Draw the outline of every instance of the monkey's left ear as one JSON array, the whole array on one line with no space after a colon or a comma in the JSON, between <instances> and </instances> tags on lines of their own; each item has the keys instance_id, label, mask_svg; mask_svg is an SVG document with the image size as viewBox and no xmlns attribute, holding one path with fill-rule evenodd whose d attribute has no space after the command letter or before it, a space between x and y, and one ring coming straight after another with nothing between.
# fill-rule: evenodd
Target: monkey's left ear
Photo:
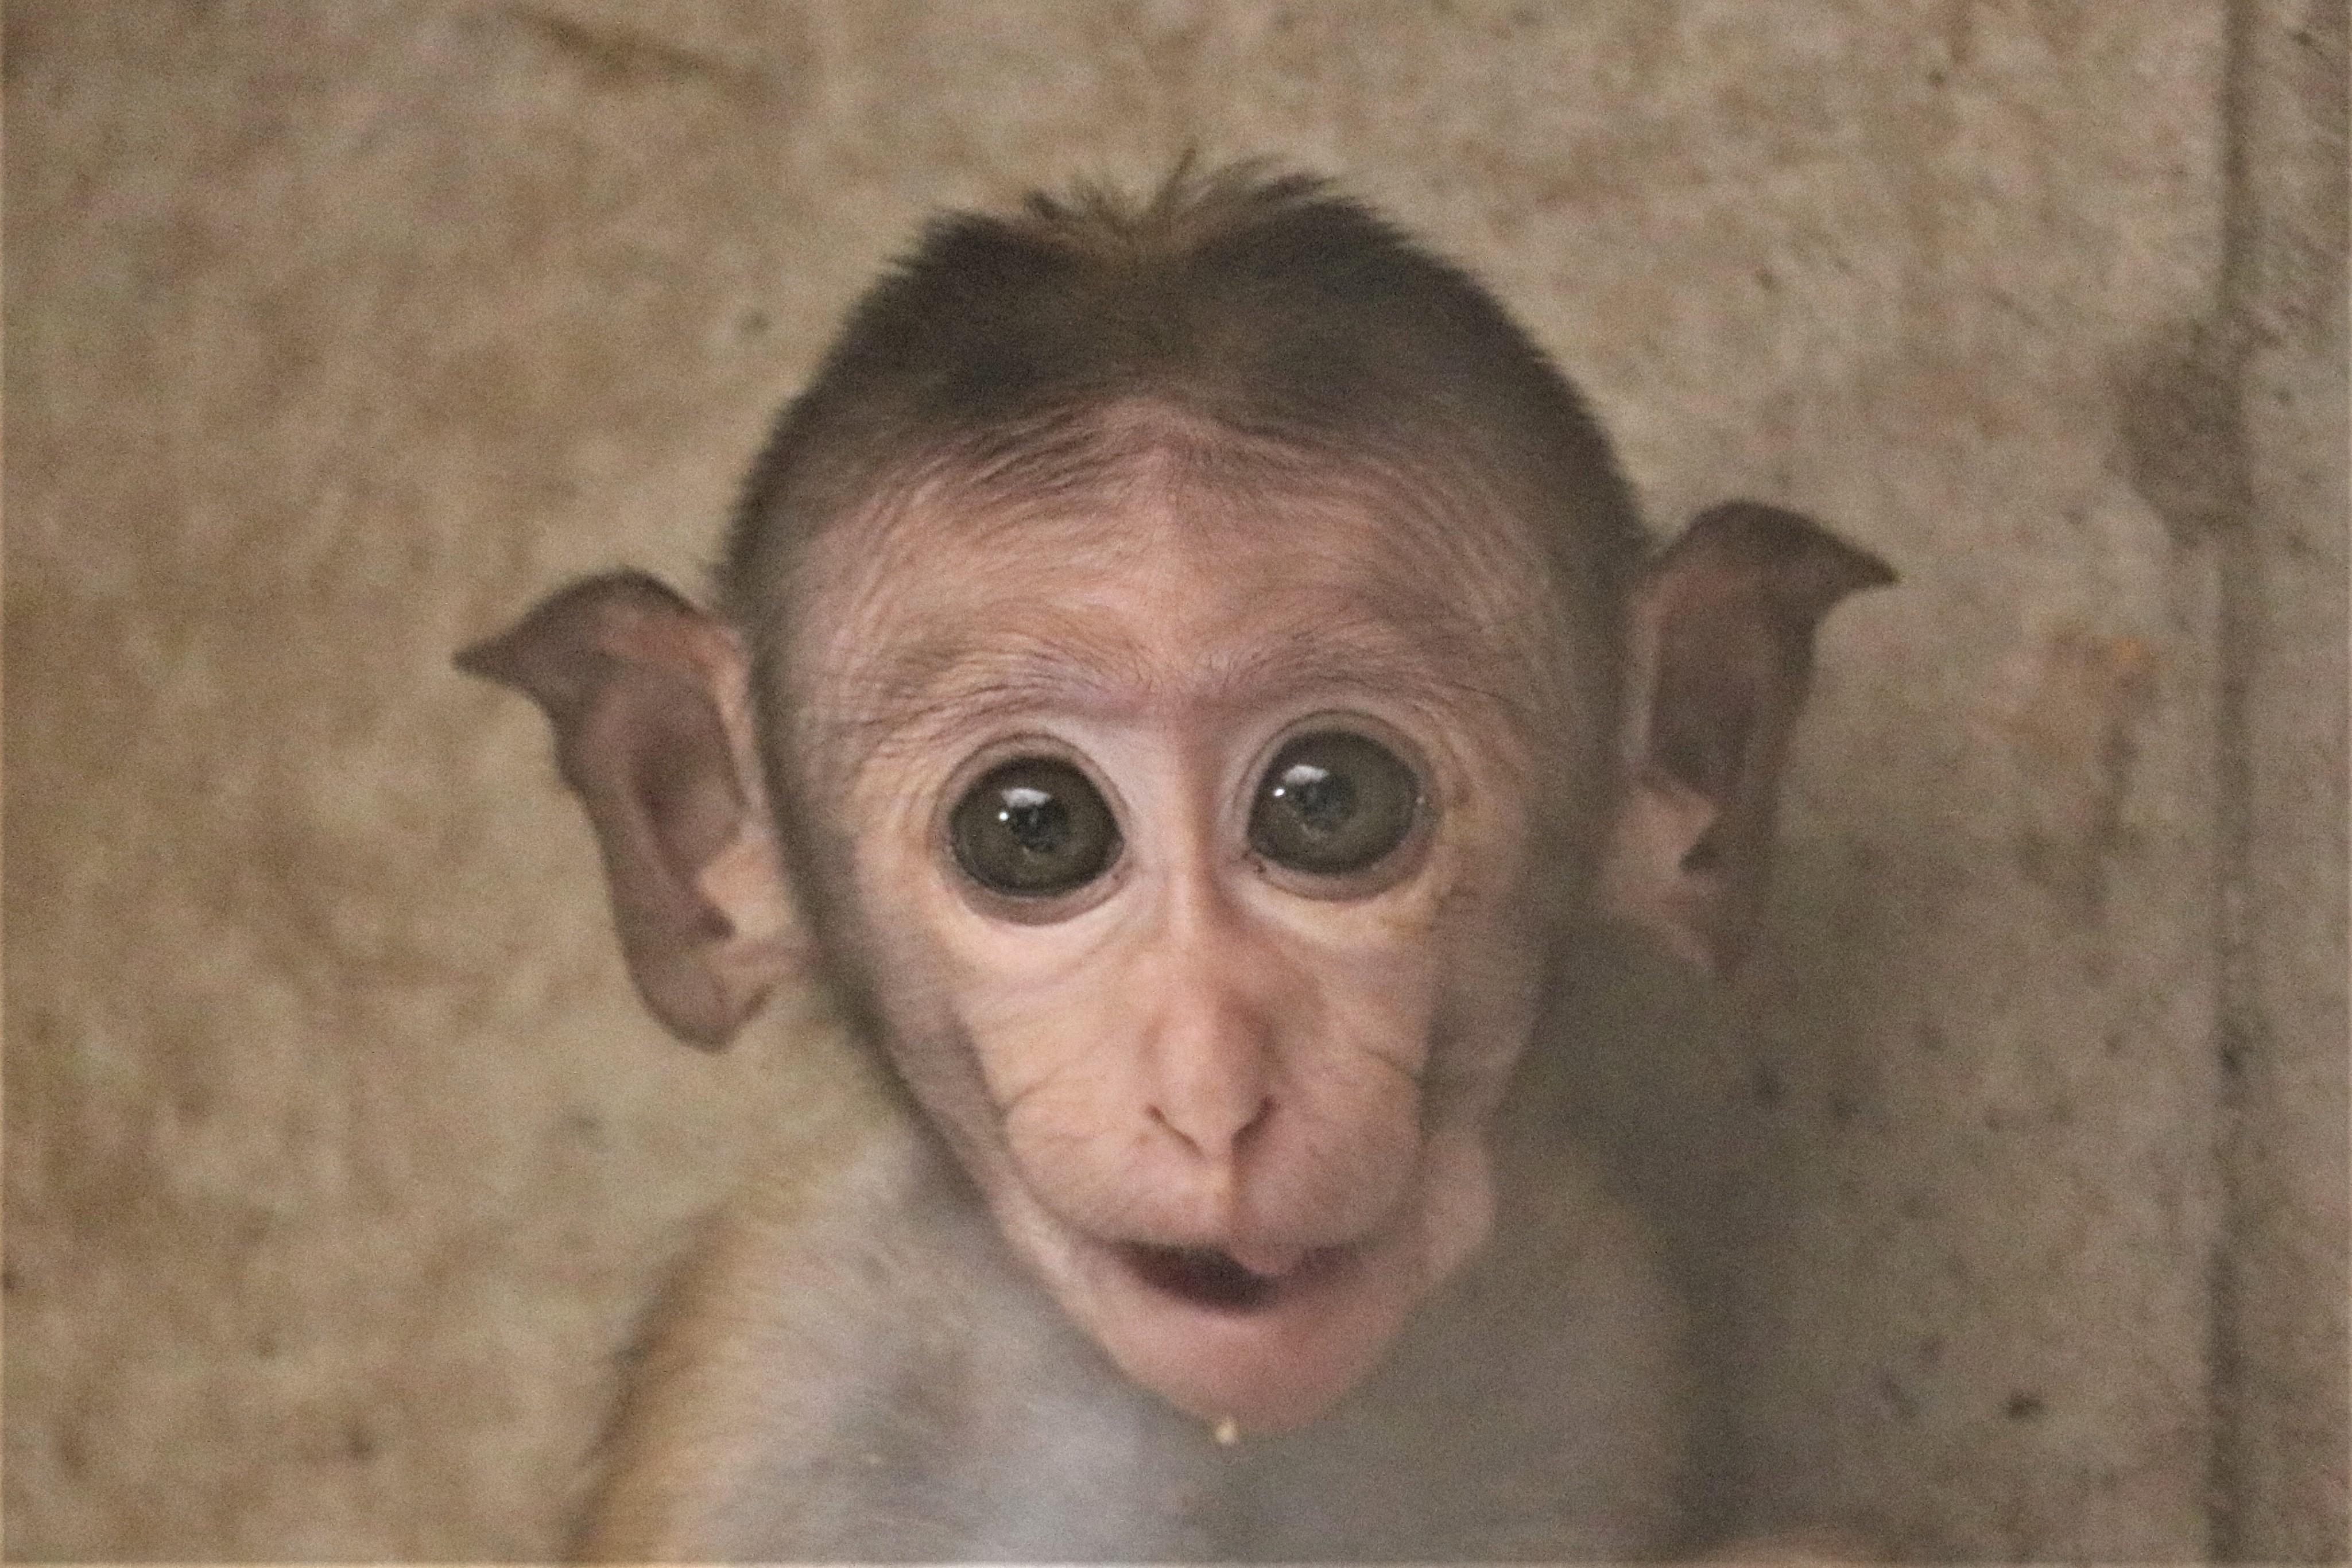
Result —
<instances>
[{"instance_id":1,"label":"monkey's left ear","mask_svg":"<svg viewBox=\"0 0 2352 1568\"><path fill-rule=\"evenodd\" d=\"M599 839L618 935L633 977L648 1008L677 1036L709 1050L723 1045L796 963L794 923L761 788L749 716L747 661L729 628L644 573L617 572L580 581L552 595L509 630L457 654L460 669L517 687L542 706L553 727L561 774L580 798Z\"/></svg>"},{"instance_id":2,"label":"monkey's left ear","mask_svg":"<svg viewBox=\"0 0 2352 1568\"><path fill-rule=\"evenodd\" d=\"M1628 704L1619 752L1621 789L1617 815L1602 865L1602 899L1615 912L1652 930L1680 955L1712 973L1728 969L1744 951L1766 883L1781 762L1810 681L1815 627L1847 593L1895 581L1888 566L1797 515L1755 503L1734 502L1710 508L1655 561L1633 602L1628 631Z\"/></svg>"}]
</instances>

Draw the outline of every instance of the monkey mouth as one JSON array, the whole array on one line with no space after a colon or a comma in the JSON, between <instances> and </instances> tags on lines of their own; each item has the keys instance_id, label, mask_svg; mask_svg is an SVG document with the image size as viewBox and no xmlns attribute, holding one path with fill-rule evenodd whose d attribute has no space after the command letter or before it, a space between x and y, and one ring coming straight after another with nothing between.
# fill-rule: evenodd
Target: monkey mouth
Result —
<instances>
[{"instance_id":1,"label":"monkey mouth","mask_svg":"<svg viewBox=\"0 0 2352 1568\"><path fill-rule=\"evenodd\" d=\"M1125 1243L1116 1249L1128 1268L1147 1285L1192 1304L1224 1312L1245 1313L1267 1309L1285 1294L1329 1273L1345 1255L1343 1248L1309 1249L1279 1272L1265 1273L1253 1270L1219 1249Z\"/></svg>"}]
</instances>

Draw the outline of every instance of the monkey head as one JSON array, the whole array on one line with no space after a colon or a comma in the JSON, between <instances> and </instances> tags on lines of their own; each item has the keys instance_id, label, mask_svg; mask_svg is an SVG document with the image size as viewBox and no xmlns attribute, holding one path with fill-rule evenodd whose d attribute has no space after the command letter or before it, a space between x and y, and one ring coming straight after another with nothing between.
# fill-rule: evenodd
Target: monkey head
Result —
<instances>
[{"instance_id":1,"label":"monkey head","mask_svg":"<svg viewBox=\"0 0 2352 1568\"><path fill-rule=\"evenodd\" d=\"M1702 966L1735 956L1764 873L1780 756L1806 684L1814 622L1841 596L1891 574L1799 517L1748 503L1718 507L1653 558L1600 433L1563 381L1475 284L1312 183L1242 172L1174 183L1140 210L1097 198L944 224L867 300L755 468L711 610L630 572L576 583L460 662L536 696L554 721L562 768L598 829L624 951L652 1009L689 1040L723 1042L779 980L807 966L838 987L1036 1278L1129 1376L1200 1417L1273 1429L1313 1420L1370 1369L1412 1307L1486 1238L1492 1202L1487 1127L1543 1006L1559 946L1596 905L1640 921Z\"/></svg>"}]
</instances>

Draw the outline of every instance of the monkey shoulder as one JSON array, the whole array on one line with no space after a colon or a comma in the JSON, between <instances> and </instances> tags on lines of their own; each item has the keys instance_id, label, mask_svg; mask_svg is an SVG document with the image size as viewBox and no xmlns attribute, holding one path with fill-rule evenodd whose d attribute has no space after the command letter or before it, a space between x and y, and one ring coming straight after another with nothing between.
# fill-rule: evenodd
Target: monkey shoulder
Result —
<instances>
[{"instance_id":1,"label":"monkey shoulder","mask_svg":"<svg viewBox=\"0 0 2352 1568\"><path fill-rule=\"evenodd\" d=\"M887 1129L844 1146L778 1151L789 1157L755 1162L756 1173L715 1216L647 1315L625 1402L609 1437L595 1500L578 1542L578 1555L593 1560L721 1558L751 1554L761 1505L781 1479L788 1496L821 1495L832 1446L822 1438L858 1400L857 1384L873 1357L860 1351L887 1334L862 1308L886 1289L877 1260L837 1250L831 1241L852 1235L858 1214L874 1207L901 1177L908 1157Z\"/></svg>"},{"instance_id":2,"label":"monkey shoulder","mask_svg":"<svg viewBox=\"0 0 2352 1568\"><path fill-rule=\"evenodd\" d=\"M814 1188L787 1177L761 1176L723 1212L655 1332L585 1543L585 1556L688 1559L1071 1559L1209 1554L1208 1488L1188 1483L1181 1455L1213 1448L1206 1433L1126 1380L1012 1259L979 1196L927 1133L902 1122L874 1128Z\"/></svg>"}]
</instances>

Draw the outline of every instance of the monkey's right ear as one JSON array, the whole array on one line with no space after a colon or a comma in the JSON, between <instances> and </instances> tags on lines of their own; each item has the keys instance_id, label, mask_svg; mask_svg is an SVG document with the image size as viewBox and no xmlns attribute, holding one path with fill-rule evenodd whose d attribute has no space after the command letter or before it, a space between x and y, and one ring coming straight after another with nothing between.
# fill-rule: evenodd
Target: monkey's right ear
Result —
<instances>
[{"instance_id":1,"label":"monkey's right ear","mask_svg":"<svg viewBox=\"0 0 2352 1568\"><path fill-rule=\"evenodd\" d=\"M617 931L633 978L648 1007L676 1035L709 1050L724 1044L799 960L794 920L766 809L749 715L747 659L730 629L644 573L619 572L582 580L552 595L505 632L468 647L456 657L460 670L517 687L541 704L553 727L560 772L582 801L600 841Z\"/></svg>"}]
</instances>

